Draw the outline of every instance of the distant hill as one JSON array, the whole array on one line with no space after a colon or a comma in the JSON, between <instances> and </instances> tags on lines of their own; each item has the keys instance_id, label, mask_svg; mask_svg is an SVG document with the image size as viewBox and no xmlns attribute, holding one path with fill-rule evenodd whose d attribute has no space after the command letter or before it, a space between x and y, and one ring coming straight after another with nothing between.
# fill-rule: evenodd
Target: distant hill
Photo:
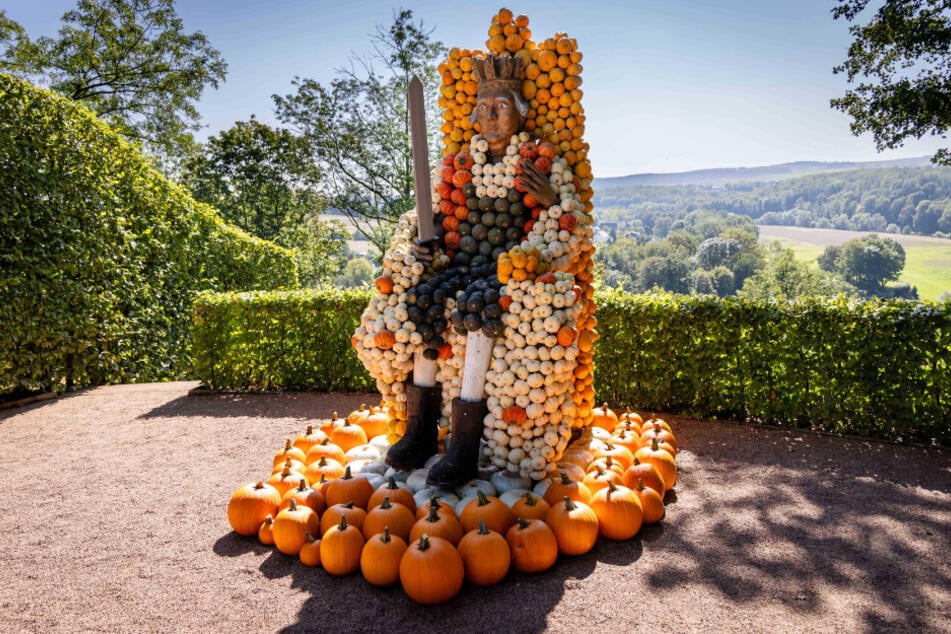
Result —
<instances>
[{"instance_id":1,"label":"distant hill","mask_svg":"<svg viewBox=\"0 0 951 634\"><path fill-rule=\"evenodd\" d=\"M742 182L774 182L818 173L854 170L919 167L931 166L930 157L916 157L918 158L860 162L829 162L807 161L795 162L759 167L706 169L675 173L649 173L607 178L595 178L593 185L594 189L599 191L636 186L662 186L685 185L718 186Z\"/></svg>"}]
</instances>

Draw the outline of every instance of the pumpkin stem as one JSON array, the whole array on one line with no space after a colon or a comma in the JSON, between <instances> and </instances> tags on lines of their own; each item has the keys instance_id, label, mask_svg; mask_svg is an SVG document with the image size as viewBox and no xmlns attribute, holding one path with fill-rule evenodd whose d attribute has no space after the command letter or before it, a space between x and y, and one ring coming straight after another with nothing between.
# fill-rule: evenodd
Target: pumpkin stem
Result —
<instances>
[{"instance_id":1,"label":"pumpkin stem","mask_svg":"<svg viewBox=\"0 0 951 634\"><path fill-rule=\"evenodd\" d=\"M302 492L306 491L308 487L305 479L301 479L297 491Z\"/></svg>"},{"instance_id":2,"label":"pumpkin stem","mask_svg":"<svg viewBox=\"0 0 951 634\"><path fill-rule=\"evenodd\" d=\"M530 524L530 523L523 518L519 517L518 519L517 517L517 522L520 528L523 529L527 528Z\"/></svg>"},{"instance_id":3,"label":"pumpkin stem","mask_svg":"<svg viewBox=\"0 0 951 634\"><path fill-rule=\"evenodd\" d=\"M383 543L388 543L392 541L389 530L388 526L385 526L380 538Z\"/></svg>"},{"instance_id":4,"label":"pumpkin stem","mask_svg":"<svg viewBox=\"0 0 951 634\"><path fill-rule=\"evenodd\" d=\"M565 502L565 509L569 511L573 510L577 507L576 506L569 496L563 496L563 498Z\"/></svg>"},{"instance_id":5,"label":"pumpkin stem","mask_svg":"<svg viewBox=\"0 0 951 634\"><path fill-rule=\"evenodd\" d=\"M532 494L530 491L524 497L526 505L531 506L536 506L537 504L536 498Z\"/></svg>"},{"instance_id":6,"label":"pumpkin stem","mask_svg":"<svg viewBox=\"0 0 951 634\"><path fill-rule=\"evenodd\" d=\"M479 532L478 534L482 535L486 535L490 533L483 519L478 520Z\"/></svg>"},{"instance_id":7,"label":"pumpkin stem","mask_svg":"<svg viewBox=\"0 0 951 634\"><path fill-rule=\"evenodd\" d=\"M254 489L259 490L263 488L264 486L264 482L261 480L260 480L255 484Z\"/></svg>"},{"instance_id":8,"label":"pumpkin stem","mask_svg":"<svg viewBox=\"0 0 951 634\"><path fill-rule=\"evenodd\" d=\"M596 465L597 475L600 476L604 476L605 472L601 465Z\"/></svg>"},{"instance_id":9,"label":"pumpkin stem","mask_svg":"<svg viewBox=\"0 0 951 634\"><path fill-rule=\"evenodd\" d=\"M436 504L431 504L429 511L429 515L427 521L431 522L435 522L439 521L440 517L438 514L439 506Z\"/></svg>"},{"instance_id":10,"label":"pumpkin stem","mask_svg":"<svg viewBox=\"0 0 951 634\"><path fill-rule=\"evenodd\" d=\"M321 468L327 465L326 459L326 455L322 455L318 464Z\"/></svg>"},{"instance_id":11,"label":"pumpkin stem","mask_svg":"<svg viewBox=\"0 0 951 634\"><path fill-rule=\"evenodd\" d=\"M609 493L614 493L617 489L617 488L612 480L608 482Z\"/></svg>"},{"instance_id":12,"label":"pumpkin stem","mask_svg":"<svg viewBox=\"0 0 951 634\"><path fill-rule=\"evenodd\" d=\"M423 533L419 538L419 542L418 549L422 551L428 550L430 546L429 538L427 534Z\"/></svg>"},{"instance_id":13,"label":"pumpkin stem","mask_svg":"<svg viewBox=\"0 0 951 634\"><path fill-rule=\"evenodd\" d=\"M305 534L307 541L308 542L313 542L318 541L318 539L314 534L309 531L306 531Z\"/></svg>"},{"instance_id":14,"label":"pumpkin stem","mask_svg":"<svg viewBox=\"0 0 951 634\"><path fill-rule=\"evenodd\" d=\"M313 429L312 425L308 425L305 432L305 435L309 435L313 434Z\"/></svg>"},{"instance_id":15,"label":"pumpkin stem","mask_svg":"<svg viewBox=\"0 0 951 634\"><path fill-rule=\"evenodd\" d=\"M646 488L642 479L640 478L639 477L637 487L636 487L638 491L642 491Z\"/></svg>"},{"instance_id":16,"label":"pumpkin stem","mask_svg":"<svg viewBox=\"0 0 951 634\"><path fill-rule=\"evenodd\" d=\"M348 464L345 469L345 473L342 477L341 479L352 479L353 477L351 473L351 466Z\"/></svg>"},{"instance_id":17,"label":"pumpkin stem","mask_svg":"<svg viewBox=\"0 0 951 634\"><path fill-rule=\"evenodd\" d=\"M295 511L297 510L297 506L295 498L291 498L290 501L289 507L288 507L290 511Z\"/></svg>"},{"instance_id":18,"label":"pumpkin stem","mask_svg":"<svg viewBox=\"0 0 951 634\"><path fill-rule=\"evenodd\" d=\"M390 476L388 484L388 488L392 490L395 490L399 488L395 479L395 477L391 476Z\"/></svg>"},{"instance_id":19,"label":"pumpkin stem","mask_svg":"<svg viewBox=\"0 0 951 634\"><path fill-rule=\"evenodd\" d=\"M293 447L290 439L286 439L284 451L285 452L289 451Z\"/></svg>"},{"instance_id":20,"label":"pumpkin stem","mask_svg":"<svg viewBox=\"0 0 951 634\"><path fill-rule=\"evenodd\" d=\"M479 490L477 491L478 501L478 506L483 506L489 504L489 501L483 491Z\"/></svg>"},{"instance_id":21,"label":"pumpkin stem","mask_svg":"<svg viewBox=\"0 0 951 634\"><path fill-rule=\"evenodd\" d=\"M562 471L563 472L560 472L561 479L561 483L567 485L571 484L571 481L568 476L566 472Z\"/></svg>"},{"instance_id":22,"label":"pumpkin stem","mask_svg":"<svg viewBox=\"0 0 951 634\"><path fill-rule=\"evenodd\" d=\"M265 518L263 523L269 525L273 524L273 518L271 514L268 514Z\"/></svg>"},{"instance_id":23,"label":"pumpkin stem","mask_svg":"<svg viewBox=\"0 0 951 634\"><path fill-rule=\"evenodd\" d=\"M431 508L436 507L437 509L441 506L439 502L438 503L438 498L435 494L431 497L430 502L430 506Z\"/></svg>"},{"instance_id":24,"label":"pumpkin stem","mask_svg":"<svg viewBox=\"0 0 951 634\"><path fill-rule=\"evenodd\" d=\"M659 440L657 436L655 435L652 440L652 451L656 451L655 452L659 450Z\"/></svg>"},{"instance_id":25,"label":"pumpkin stem","mask_svg":"<svg viewBox=\"0 0 951 634\"><path fill-rule=\"evenodd\" d=\"M336 421L338 418L338 414L335 410L332 414L331 421L332 422Z\"/></svg>"},{"instance_id":26,"label":"pumpkin stem","mask_svg":"<svg viewBox=\"0 0 951 634\"><path fill-rule=\"evenodd\" d=\"M343 505L344 507L348 509L352 509L354 506L354 501L351 500L344 504Z\"/></svg>"},{"instance_id":27,"label":"pumpkin stem","mask_svg":"<svg viewBox=\"0 0 951 634\"><path fill-rule=\"evenodd\" d=\"M341 532L347 528L346 516L343 514L341 514L339 523L338 528Z\"/></svg>"},{"instance_id":28,"label":"pumpkin stem","mask_svg":"<svg viewBox=\"0 0 951 634\"><path fill-rule=\"evenodd\" d=\"M390 509L391 505L389 496L385 496L383 501L380 505L380 508L385 509Z\"/></svg>"},{"instance_id":29,"label":"pumpkin stem","mask_svg":"<svg viewBox=\"0 0 951 634\"><path fill-rule=\"evenodd\" d=\"M291 466L289 463L285 463L285 465L281 473L282 477L286 477L290 475L291 473Z\"/></svg>"}]
</instances>

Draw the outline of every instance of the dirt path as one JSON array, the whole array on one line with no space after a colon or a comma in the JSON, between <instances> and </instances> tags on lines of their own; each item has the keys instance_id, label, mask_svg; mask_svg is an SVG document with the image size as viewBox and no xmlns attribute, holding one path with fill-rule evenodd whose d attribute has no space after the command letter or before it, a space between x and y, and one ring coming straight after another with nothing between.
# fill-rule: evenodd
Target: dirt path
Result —
<instances>
[{"instance_id":1,"label":"dirt path","mask_svg":"<svg viewBox=\"0 0 951 634\"><path fill-rule=\"evenodd\" d=\"M680 446L680 479L665 520L626 543L601 542L586 556L561 559L551 571L535 576L511 573L501 585L483 590L468 588L448 605L422 609L396 588L375 590L358 576L334 578L231 532L224 513L227 500L239 484L268 474L271 455L309 420L356 408L368 395L291 394L188 397L192 382L101 387L0 414L0 514L5 519L0 551L0 632L156 631L245 632L304 631L602 632L607 631L776 632L951 631L951 456L948 452L709 422L673 420Z\"/></svg>"}]
</instances>

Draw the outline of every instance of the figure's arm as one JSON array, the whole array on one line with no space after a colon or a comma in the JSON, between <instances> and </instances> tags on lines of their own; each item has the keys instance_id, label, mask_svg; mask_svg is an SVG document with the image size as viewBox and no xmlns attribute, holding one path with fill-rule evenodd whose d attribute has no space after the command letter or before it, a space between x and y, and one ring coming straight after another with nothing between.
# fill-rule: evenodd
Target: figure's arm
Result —
<instances>
[{"instance_id":1,"label":"figure's arm","mask_svg":"<svg viewBox=\"0 0 951 634\"><path fill-rule=\"evenodd\" d=\"M520 163L522 183L525 192L531 194L538 202L540 206L546 209L552 206L556 201L556 193L549 181L548 177L541 172L531 161L524 160Z\"/></svg>"}]
</instances>

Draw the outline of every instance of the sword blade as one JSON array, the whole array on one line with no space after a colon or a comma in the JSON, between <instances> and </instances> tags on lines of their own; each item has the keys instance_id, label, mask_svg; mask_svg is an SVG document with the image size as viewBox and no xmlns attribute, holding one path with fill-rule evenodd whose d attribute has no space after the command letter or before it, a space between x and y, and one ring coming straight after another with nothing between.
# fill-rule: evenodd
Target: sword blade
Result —
<instances>
[{"instance_id":1,"label":"sword blade","mask_svg":"<svg viewBox=\"0 0 951 634\"><path fill-rule=\"evenodd\" d=\"M409 83L408 92L408 107L410 120L411 142L413 159L415 191L416 195L418 220L418 238L422 241L434 238L432 199L424 100L422 83L418 77L414 76Z\"/></svg>"}]
</instances>

